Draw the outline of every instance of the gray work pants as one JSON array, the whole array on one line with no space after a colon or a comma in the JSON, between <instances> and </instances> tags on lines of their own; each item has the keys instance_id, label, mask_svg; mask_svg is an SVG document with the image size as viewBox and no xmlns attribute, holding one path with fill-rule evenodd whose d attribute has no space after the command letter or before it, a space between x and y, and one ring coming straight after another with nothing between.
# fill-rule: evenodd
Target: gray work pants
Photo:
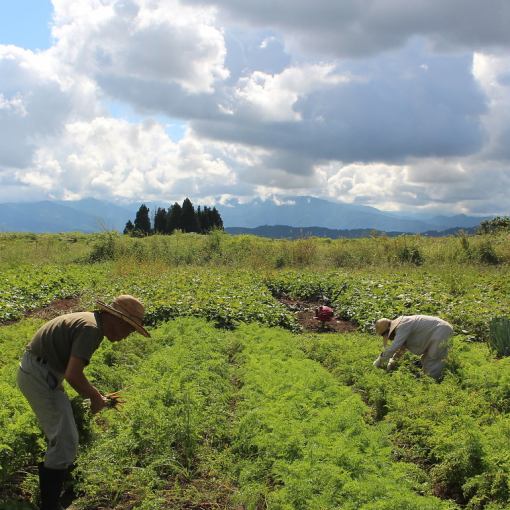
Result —
<instances>
[{"instance_id":1,"label":"gray work pants","mask_svg":"<svg viewBox=\"0 0 510 510\"><path fill-rule=\"evenodd\" d=\"M448 324L444 324L436 327L430 339L430 342L428 348L422 356L421 360L424 373L427 374L437 380L441 378L444 369L445 363L449 348L449 339L453 333L453 328Z\"/></svg>"},{"instance_id":2,"label":"gray work pants","mask_svg":"<svg viewBox=\"0 0 510 510\"><path fill-rule=\"evenodd\" d=\"M45 455L44 464L49 469L67 469L74 461L77 453L78 443L78 433L69 399L61 386L62 380L49 369L47 364L37 361L37 357L26 351L21 360L17 376L17 383L36 415L40 425L48 441L48 447Z\"/></svg>"}]
</instances>

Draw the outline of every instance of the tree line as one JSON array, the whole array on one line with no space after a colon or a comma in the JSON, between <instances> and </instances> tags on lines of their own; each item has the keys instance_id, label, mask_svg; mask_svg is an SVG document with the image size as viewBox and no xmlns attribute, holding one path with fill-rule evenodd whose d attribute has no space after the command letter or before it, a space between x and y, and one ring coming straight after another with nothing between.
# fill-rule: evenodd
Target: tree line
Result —
<instances>
[{"instance_id":1,"label":"tree line","mask_svg":"<svg viewBox=\"0 0 510 510\"><path fill-rule=\"evenodd\" d=\"M477 232L481 234L491 234L496 233L502 231L510 231L510 216L497 216L491 219L482 221L479 226Z\"/></svg>"},{"instance_id":2,"label":"tree line","mask_svg":"<svg viewBox=\"0 0 510 510\"><path fill-rule=\"evenodd\" d=\"M181 205L176 202L167 209L158 207L154 215L152 225L149 213L149 208L144 204L142 204L136 214L134 222L130 220L126 223L123 234L134 235L171 234L177 230L184 232L192 232L205 234L215 229L219 229L223 230L223 221L216 207L198 206L196 210L189 198L186 198Z\"/></svg>"}]
</instances>

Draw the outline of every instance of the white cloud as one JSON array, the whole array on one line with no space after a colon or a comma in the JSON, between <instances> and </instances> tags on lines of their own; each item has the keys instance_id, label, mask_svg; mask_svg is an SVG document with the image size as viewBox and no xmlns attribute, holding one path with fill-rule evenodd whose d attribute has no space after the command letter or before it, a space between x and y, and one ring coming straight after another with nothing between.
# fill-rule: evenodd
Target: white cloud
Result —
<instances>
[{"instance_id":1,"label":"white cloud","mask_svg":"<svg viewBox=\"0 0 510 510\"><path fill-rule=\"evenodd\" d=\"M312 92L329 88L349 81L348 77L335 74L333 65L308 65L300 68L296 67L288 68L278 75L271 75L261 72L254 72L249 76L240 80L236 89L236 96L241 102L239 107L242 111L245 107L251 116L263 121L278 122L303 120L300 112L294 109L296 102L302 97Z\"/></svg>"},{"instance_id":2,"label":"white cloud","mask_svg":"<svg viewBox=\"0 0 510 510\"><path fill-rule=\"evenodd\" d=\"M58 198L94 196L98 198L137 199L154 199L180 195L183 189L193 189L200 194L206 194L211 187L216 187L218 178L224 187L235 182L235 178L222 159L207 152L207 148L189 132L177 145L169 138L163 126L158 123L129 124L125 121L99 117L90 122L76 122L68 124L57 143L51 144L38 150L32 167L28 171L20 172L16 175L18 182L40 189L42 196Z\"/></svg>"},{"instance_id":3,"label":"white cloud","mask_svg":"<svg viewBox=\"0 0 510 510\"><path fill-rule=\"evenodd\" d=\"M61 59L82 73L106 80L110 77L120 77L131 80L132 86L137 86L137 81L164 84L178 84L186 93L213 93L215 81L228 78L228 70L224 67L225 47L222 31L214 25L214 9L187 7L174 0L157 1L145 0L104 1L88 0L55 0L55 24L52 35L58 40L54 50Z\"/></svg>"},{"instance_id":4,"label":"white cloud","mask_svg":"<svg viewBox=\"0 0 510 510\"><path fill-rule=\"evenodd\" d=\"M4 110L4 114L8 115L12 113L12 116L22 118L28 115L23 99L20 95L16 95L10 99L4 97L3 94L0 94L0 110Z\"/></svg>"},{"instance_id":5,"label":"white cloud","mask_svg":"<svg viewBox=\"0 0 510 510\"><path fill-rule=\"evenodd\" d=\"M461 157L479 152L483 144L485 134L481 119L487 110L486 99L472 73L472 58L468 55L437 56L428 54L422 41L396 52L376 58L338 63L334 68L325 64L293 66L275 75L259 72L251 73L240 80L238 86L225 102L225 112L194 118L191 125L201 136L253 146L278 153L281 162L276 168L283 168L290 173L302 173L301 166L295 164L296 155L308 163L335 160L345 163L362 161L366 163L373 162L398 163L409 157ZM416 62L427 62L428 69L425 73ZM282 153L287 155L287 165L283 160Z\"/></svg>"},{"instance_id":6,"label":"white cloud","mask_svg":"<svg viewBox=\"0 0 510 510\"><path fill-rule=\"evenodd\" d=\"M93 115L96 108L95 97L95 87L85 79L74 79L64 72L58 73L58 63L47 53L36 53L12 46L0 46L0 110L0 170L11 167L23 168L29 164L36 148L48 138L58 133L65 121L75 116L86 117Z\"/></svg>"},{"instance_id":7,"label":"white cloud","mask_svg":"<svg viewBox=\"0 0 510 510\"><path fill-rule=\"evenodd\" d=\"M327 176L327 188L329 197L349 203L359 202L368 205L377 205L386 210L398 209L399 204L393 200L394 196L402 196L403 186L407 170L405 166L387 165L382 163L376 164L365 164L355 163L343 166L335 162L325 166L318 167L318 173Z\"/></svg>"},{"instance_id":8,"label":"white cloud","mask_svg":"<svg viewBox=\"0 0 510 510\"><path fill-rule=\"evenodd\" d=\"M506 191L510 183L510 171L503 165L492 162L481 163L468 157L460 161L445 159L430 159L410 160L406 165L368 164L349 164L331 163L317 167L316 171L328 181L327 196L346 202L371 205L383 210L429 211L439 213L503 214L510 209L510 202Z\"/></svg>"},{"instance_id":9,"label":"white cloud","mask_svg":"<svg viewBox=\"0 0 510 510\"><path fill-rule=\"evenodd\" d=\"M489 110L483 118L484 123L489 139L483 153L485 157L496 158L510 161L510 59L509 55L475 53L473 63L473 73L483 89L488 99Z\"/></svg>"}]
</instances>

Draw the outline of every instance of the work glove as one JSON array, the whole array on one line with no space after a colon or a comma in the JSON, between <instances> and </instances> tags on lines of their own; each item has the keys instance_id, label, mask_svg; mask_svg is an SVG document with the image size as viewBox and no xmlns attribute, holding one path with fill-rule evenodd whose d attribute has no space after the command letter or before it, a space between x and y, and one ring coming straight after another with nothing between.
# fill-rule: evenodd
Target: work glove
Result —
<instances>
[{"instance_id":1,"label":"work glove","mask_svg":"<svg viewBox=\"0 0 510 510\"><path fill-rule=\"evenodd\" d=\"M378 356L378 358L373 362L373 366L377 368L383 368L384 360L380 357L382 356Z\"/></svg>"},{"instance_id":2,"label":"work glove","mask_svg":"<svg viewBox=\"0 0 510 510\"><path fill-rule=\"evenodd\" d=\"M397 366L397 360L393 358L390 358L390 359L388 362L386 369L387 371L391 371L394 370Z\"/></svg>"}]
</instances>

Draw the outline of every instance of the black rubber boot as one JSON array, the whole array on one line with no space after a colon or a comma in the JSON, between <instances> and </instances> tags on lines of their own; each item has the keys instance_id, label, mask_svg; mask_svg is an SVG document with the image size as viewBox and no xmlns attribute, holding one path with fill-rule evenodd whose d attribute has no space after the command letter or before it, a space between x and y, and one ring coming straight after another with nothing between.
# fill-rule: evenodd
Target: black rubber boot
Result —
<instances>
[{"instance_id":1,"label":"black rubber boot","mask_svg":"<svg viewBox=\"0 0 510 510\"><path fill-rule=\"evenodd\" d=\"M45 467L43 463L38 464L39 472L40 494L40 510L62 510L62 507L59 502L62 489L67 472L67 469L52 469Z\"/></svg>"}]
</instances>

